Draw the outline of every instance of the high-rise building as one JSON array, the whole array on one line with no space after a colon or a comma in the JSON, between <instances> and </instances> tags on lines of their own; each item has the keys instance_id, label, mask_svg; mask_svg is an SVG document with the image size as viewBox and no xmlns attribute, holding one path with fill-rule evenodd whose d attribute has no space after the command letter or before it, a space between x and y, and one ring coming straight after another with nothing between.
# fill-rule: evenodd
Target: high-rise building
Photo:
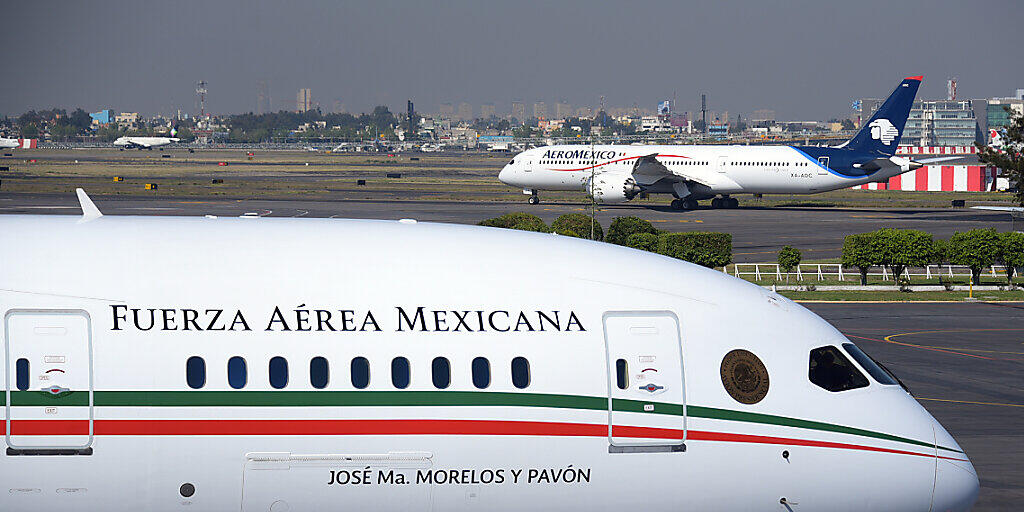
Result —
<instances>
[{"instance_id":1,"label":"high-rise building","mask_svg":"<svg viewBox=\"0 0 1024 512\"><path fill-rule=\"evenodd\" d=\"M302 113L312 109L312 105L311 90L308 88L304 88L298 90L296 102L296 112Z\"/></svg>"},{"instance_id":2,"label":"high-rise building","mask_svg":"<svg viewBox=\"0 0 1024 512\"><path fill-rule=\"evenodd\" d=\"M564 100L561 100L556 103L555 108L555 119L564 119L571 116L572 112L571 105Z\"/></svg>"},{"instance_id":3,"label":"high-rise building","mask_svg":"<svg viewBox=\"0 0 1024 512\"><path fill-rule=\"evenodd\" d=\"M473 120L473 111L472 107L469 103L465 102L459 102L458 108L456 117L460 120L465 121L469 121Z\"/></svg>"},{"instance_id":4,"label":"high-rise building","mask_svg":"<svg viewBox=\"0 0 1024 512\"><path fill-rule=\"evenodd\" d=\"M533 104L533 117L539 119L547 119L547 115L548 116L546 103L543 101L538 101Z\"/></svg>"},{"instance_id":5,"label":"high-rise building","mask_svg":"<svg viewBox=\"0 0 1024 512\"><path fill-rule=\"evenodd\" d=\"M451 119L454 114L454 109L452 103L441 103L439 106L439 116L443 119Z\"/></svg>"},{"instance_id":6,"label":"high-rise building","mask_svg":"<svg viewBox=\"0 0 1024 512\"><path fill-rule=\"evenodd\" d=\"M768 109L759 109L754 111L753 115L751 118L751 122L756 124L759 123L769 123L775 121L775 111Z\"/></svg>"},{"instance_id":7,"label":"high-rise building","mask_svg":"<svg viewBox=\"0 0 1024 512\"><path fill-rule=\"evenodd\" d=\"M495 105L492 103L486 103L481 106L480 113L480 117L483 119L489 119L495 116L496 112Z\"/></svg>"},{"instance_id":8,"label":"high-rise building","mask_svg":"<svg viewBox=\"0 0 1024 512\"><path fill-rule=\"evenodd\" d=\"M939 146L969 146L979 139L979 133L987 133L987 100L916 100L913 104L900 141L900 145ZM862 124L868 120L880 106L884 100L869 98L860 99Z\"/></svg>"},{"instance_id":9,"label":"high-rise building","mask_svg":"<svg viewBox=\"0 0 1024 512\"><path fill-rule=\"evenodd\" d=\"M524 102L519 100L513 100L511 103L511 117L516 120L520 122L526 122L526 111Z\"/></svg>"}]
</instances>

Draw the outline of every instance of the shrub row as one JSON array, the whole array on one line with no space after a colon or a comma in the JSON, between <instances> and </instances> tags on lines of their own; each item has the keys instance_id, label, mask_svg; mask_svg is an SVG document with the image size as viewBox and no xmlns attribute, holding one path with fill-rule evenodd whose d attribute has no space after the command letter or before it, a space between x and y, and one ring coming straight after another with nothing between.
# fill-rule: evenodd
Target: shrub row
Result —
<instances>
[{"instance_id":1,"label":"shrub row","mask_svg":"<svg viewBox=\"0 0 1024 512\"><path fill-rule=\"evenodd\" d=\"M656 253L695 263L709 268L722 267L731 263L732 249L732 236L726 233L702 232L668 233L658 230L648 221L632 216L615 218L610 225L606 237L600 224L595 222L593 226L594 234L593 239ZM590 239L591 217L584 214L568 214L560 216L549 227L539 217L525 213L513 213L480 222L479 225L542 232L552 232L562 235Z\"/></svg>"},{"instance_id":2,"label":"shrub row","mask_svg":"<svg viewBox=\"0 0 1024 512\"><path fill-rule=\"evenodd\" d=\"M947 263L971 268L973 284L980 284L980 275L983 269L997 263L1006 266L1007 278L1011 283L1016 267L1024 266L1024 233L1000 233L991 228L979 229L954 233L949 240L934 239L931 234L918 230L885 228L876 231L847 236L844 241L841 261L844 266L858 269L861 276L861 283L865 285L868 269L873 266L885 266L898 278L907 267L921 267L926 265Z\"/></svg>"}]
</instances>

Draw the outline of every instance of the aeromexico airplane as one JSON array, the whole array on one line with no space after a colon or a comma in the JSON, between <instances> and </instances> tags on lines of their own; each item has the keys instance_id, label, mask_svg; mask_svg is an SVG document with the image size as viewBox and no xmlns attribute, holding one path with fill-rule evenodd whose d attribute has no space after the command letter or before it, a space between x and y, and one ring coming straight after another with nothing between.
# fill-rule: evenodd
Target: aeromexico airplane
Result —
<instances>
[{"instance_id":1,"label":"aeromexico airplane","mask_svg":"<svg viewBox=\"0 0 1024 512\"><path fill-rule=\"evenodd\" d=\"M3 314L4 451L0 458L0 511L134 511L465 510L824 510L967 511L978 493L978 476L960 445L889 373L829 324L796 303L742 280L666 257L599 242L491 228L422 223L320 219L104 217L81 191L84 216L0 216L0 310Z\"/></svg>"},{"instance_id":2,"label":"aeromexico airplane","mask_svg":"<svg viewBox=\"0 0 1024 512\"><path fill-rule=\"evenodd\" d=\"M920 167L922 163L894 155L922 78L915 76L904 79L870 119L852 139L837 147L800 146L672 145L570 145L538 147L520 153L502 169L498 179L507 184L524 188L532 204L539 203L539 190L584 190L599 202L618 203L628 201L641 194L668 193L673 195L672 207L676 209L695 209L699 200L713 198L712 207L734 208L739 206L735 194L813 194L887 179Z\"/></svg>"}]
</instances>

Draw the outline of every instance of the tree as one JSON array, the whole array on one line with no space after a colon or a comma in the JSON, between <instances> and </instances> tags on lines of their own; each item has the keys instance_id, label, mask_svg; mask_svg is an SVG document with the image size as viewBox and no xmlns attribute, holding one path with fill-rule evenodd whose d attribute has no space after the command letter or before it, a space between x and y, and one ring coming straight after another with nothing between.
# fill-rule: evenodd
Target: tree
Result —
<instances>
[{"instance_id":1,"label":"tree","mask_svg":"<svg viewBox=\"0 0 1024 512\"><path fill-rule=\"evenodd\" d=\"M485 220L478 223L478 225L492 227L529 231L544 232L549 232L552 230L538 217L531 214L520 212L507 214L494 218Z\"/></svg>"},{"instance_id":2,"label":"tree","mask_svg":"<svg viewBox=\"0 0 1024 512\"><path fill-rule=\"evenodd\" d=\"M34 123L29 123L21 126L21 134L22 138L34 138L38 137L39 133L38 126Z\"/></svg>"},{"instance_id":3,"label":"tree","mask_svg":"<svg viewBox=\"0 0 1024 512\"><path fill-rule=\"evenodd\" d=\"M631 248L652 252L656 251L658 242L658 235L653 233L636 233L629 236L625 245Z\"/></svg>"},{"instance_id":4,"label":"tree","mask_svg":"<svg viewBox=\"0 0 1024 512\"><path fill-rule=\"evenodd\" d=\"M881 259L876 242L877 232L870 232L851 235L845 237L842 249L842 253L841 264L845 267L853 267L858 269L860 274L860 283L862 286L867 285L867 274L870 267L881 264Z\"/></svg>"},{"instance_id":5,"label":"tree","mask_svg":"<svg viewBox=\"0 0 1024 512\"><path fill-rule=\"evenodd\" d=\"M1008 178L1012 186L1016 188L1015 196L1016 200L1020 205L1024 206L1024 114L1011 113L1009 125L1004 128L1001 134L1003 144L1001 148L995 148L978 144L979 152L978 156L981 161L1001 169Z\"/></svg>"},{"instance_id":6,"label":"tree","mask_svg":"<svg viewBox=\"0 0 1024 512\"><path fill-rule=\"evenodd\" d=\"M560 216L551 224L551 228L555 233L582 238L590 238L592 220L590 216L578 213L572 213ZM599 222L593 221L593 227L594 239L599 241L603 239L603 230Z\"/></svg>"},{"instance_id":7,"label":"tree","mask_svg":"<svg viewBox=\"0 0 1024 512\"><path fill-rule=\"evenodd\" d=\"M616 217L609 226L608 232L605 238L606 242L618 245L626 245L630 235L638 233L646 233L657 234L660 232L649 222L636 216L628 216L626 217Z\"/></svg>"},{"instance_id":8,"label":"tree","mask_svg":"<svg viewBox=\"0 0 1024 512\"><path fill-rule=\"evenodd\" d=\"M1014 276L1018 267L1024 267L1024 233L1018 232L1006 232L1000 234L1000 245L998 254L996 260L1005 267L1008 283L1012 285Z\"/></svg>"},{"instance_id":9,"label":"tree","mask_svg":"<svg viewBox=\"0 0 1024 512\"><path fill-rule=\"evenodd\" d=\"M972 282L980 286L980 275L982 270L996 262L1001 250L1000 235L992 228L984 228L971 230L966 232L957 232L949 239L947 247L949 261L953 264L968 266L972 272Z\"/></svg>"},{"instance_id":10,"label":"tree","mask_svg":"<svg viewBox=\"0 0 1024 512\"><path fill-rule=\"evenodd\" d=\"M854 124L851 120L847 118L842 120L842 129L845 130L853 130L856 128Z\"/></svg>"},{"instance_id":11,"label":"tree","mask_svg":"<svg viewBox=\"0 0 1024 512\"><path fill-rule=\"evenodd\" d=\"M802 257L801 252L792 246L786 245L778 252L777 261L780 268L781 269L786 272L786 280L789 281L789 273L800 264Z\"/></svg>"},{"instance_id":12,"label":"tree","mask_svg":"<svg viewBox=\"0 0 1024 512\"><path fill-rule=\"evenodd\" d=\"M714 232L686 232L682 233L658 233L657 253L700 265L709 268L723 267L731 262L732 250L732 238L730 234Z\"/></svg>"},{"instance_id":13,"label":"tree","mask_svg":"<svg viewBox=\"0 0 1024 512\"><path fill-rule=\"evenodd\" d=\"M895 281L900 278L907 267L921 267L935 262L936 246L931 234L918 230L909 230L884 228L877 231L874 243L877 244L880 259L878 263L887 266L892 273Z\"/></svg>"}]
</instances>

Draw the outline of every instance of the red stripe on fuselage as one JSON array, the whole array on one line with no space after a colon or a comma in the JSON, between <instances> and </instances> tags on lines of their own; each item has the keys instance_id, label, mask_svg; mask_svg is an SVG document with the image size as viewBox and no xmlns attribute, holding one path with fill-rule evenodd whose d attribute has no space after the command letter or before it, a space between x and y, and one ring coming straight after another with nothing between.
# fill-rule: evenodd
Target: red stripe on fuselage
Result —
<instances>
[{"instance_id":1,"label":"red stripe on fuselage","mask_svg":"<svg viewBox=\"0 0 1024 512\"><path fill-rule=\"evenodd\" d=\"M94 420L94 436L318 436L341 435L457 435L512 436L602 437L608 437L608 426L604 424L487 420ZM924 453L854 444L793 438L694 430L687 430L687 441L702 441L802 446L865 451L925 457L934 457L935 453ZM88 420L12 420L12 435L75 435L88 433ZM615 437L625 438L681 440L683 430L633 426L614 426ZM946 460L968 461L965 459L939 456ZM7 427L1 422L0 431Z\"/></svg>"}]
</instances>

